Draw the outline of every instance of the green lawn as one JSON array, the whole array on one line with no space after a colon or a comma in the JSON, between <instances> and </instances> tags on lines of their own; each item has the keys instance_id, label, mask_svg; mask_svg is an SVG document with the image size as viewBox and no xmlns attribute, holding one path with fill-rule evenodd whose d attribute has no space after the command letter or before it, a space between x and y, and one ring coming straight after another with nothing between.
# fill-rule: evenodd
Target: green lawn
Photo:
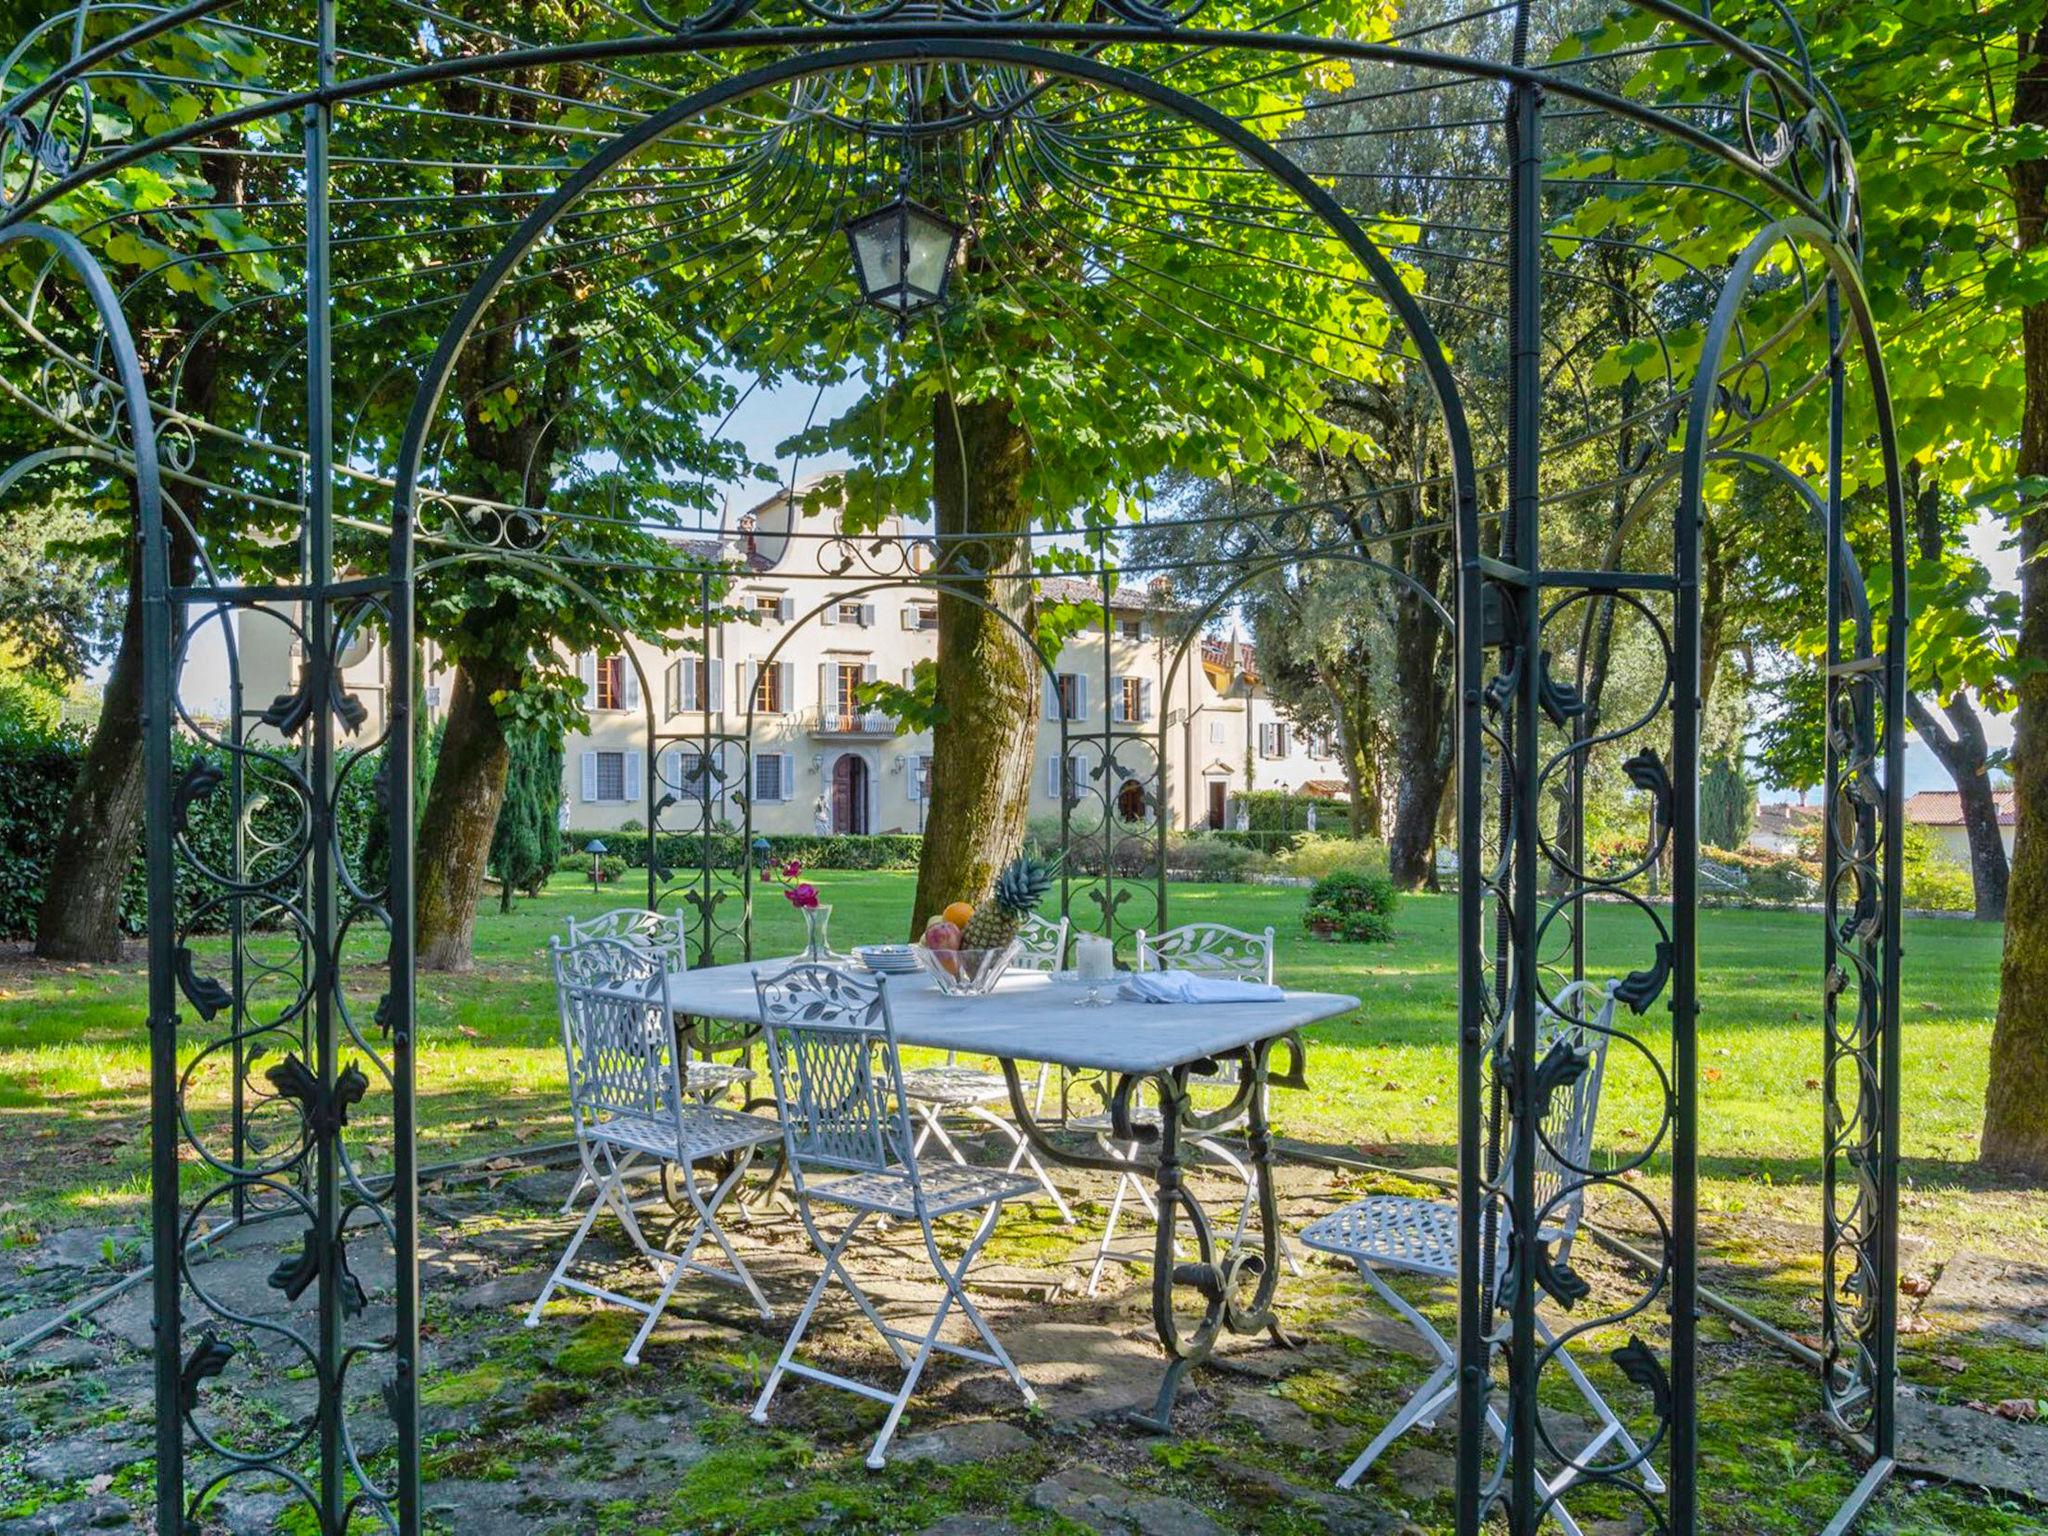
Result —
<instances>
[{"instance_id":1,"label":"green lawn","mask_svg":"<svg viewBox=\"0 0 2048 1536\"><path fill-rule=\"evenodd\" d=\"M1407 897L1397 913L1398 938L1383 946L1325 945L1300 934L1298 888L1183 885L1171 890L1174 921L1204 917L1279 930L1283 981L1360 996L1359 1011L1311 1030L1310 1092L1277 1095L1274 1113L1284 1134L1359 1148L1401 1164L1447 1165L1454 1133L1455 903L1445 896ZM138 1213L145 1187L147 1109L142 966L62 967L16 962L0 968L0 1207L8 1230L108 1221ZM1711 1215L1759 1211L1813 1220L1820 1119L1819 920L1810 914L1715 910L1702 915L1701 1126L1704 1207ZM563 1135L561 1065L544 949L566 918L632 900L561 876L545 897L479 917L476 971L420 979L422 1148L427 1161ZM1972 922L1923 920L1907 925L1904 1157L1909 1184L1907 1223L1953 1238L2048 1252L2048 1201L1979 1179L1973 1159L1996 993L1999 930ZM908 872L820 873L837 946L901 936L913 884ZM1622 1157L1655 1130L1659 1080L1641 1055L1617 1050L1612 1056L1600 1144ZM1645 918L1628 908L1596 905L1588 918L1589 967L1597 974L1635 968L1650 945ZM802 934L797 913L772 894L757 901L756 955L791 952ZM356 1119L370 1166L389 1154L386 1108L374 1094ZM1668 1018L1660 1002L1638 1023L1650 1052L1668 1059ZM194 1097L204 1109L224 1103L226 1072L202 1070ZM357 1009L366 1017L382 978L365 963Z\"/></svg>"},{"instance_id":2,"label":"green lawn","mask_svg":"<svg viewBox=\"0 0 2048 1536\"><path fill-rule=\"evenodd\" d=\"M1817 1322L1820 1115L1819 920L1811 915L1716 910L1702 915L1702 1232L1711 1280L1782 1326L1810 1336ZM1250 886L1174 886L1173 915L1279 930L1283 981L1359 995L1359 1011L1310 1030L1309 1092L1274 1096L1281 1131L1405 1168L1448 1165L1454 1132L1455 903L1444 897L1404 899L1391 944L1331 947L1300 935L1301 890ZM140 1220L146 1197L147 1089L142 967L52 967L19 960L0 965L0 1242L31 1243L58 1227ZM1972 1164L1996 994L1999 930L1971 922L1928 920L1908 923L1904 1105L1906 1267L1935 1270L1961 1247L2048 1260L2048 1194L1982 1178ZM561 878L544 898L480 917L475 973L421 978L421 1143L426 1161L558 1140L565 1135L561 1058L544 952L569 914L593 914L632 898ZM1845 1494L1857 1468L1817 1426L1805 1375L1709 1316L1701 1332L1709 1379L1702 1449L1718 1530L1807 1531ZM2038 1393L2039 1353L1989 1335L1920 1330L1902 1336L1902 1372L1922 1395L1953 1403ZM1871 1515L1871 1530L1932 1536L2001 1536L2036 1528L2016 1505L1902 1482ZM831 903L836 944L900 938L913 884L907 872L818 875ZM1654 1129L1659 1080L1645 1058L1617 1049L1602 1112L1600 1147L1614 1157L1634 1155ZM1651 942L1640 913L1605 905L1589 913L1588 950L1595 975L1635 968ZM389 1164L388 1099L375 1093L351 1118L351 1144L368 1172ZM760 901L757 954L789 954L802 934L798 916L772 893ZM217 1135L226 1074L200 1069L192 1096L201 1128ZM382 985L368 934L349 994L365 1019ZM1637 1024L1651 1057L1668 1059L1667 1017L1661 1004ZM802 1488L845 1496L829 1459L804 1474ZM1593 1216L1627 1228L1630 1202L1610 1198ZM1661 1198L1666 1169L1653 1158L1640 1184ZM207 1187L204 1167L188 1159L191 1193ZM1364 1389L1347 1378L1330 1385L1345 1400ZM1378 1355L1360 1371L1393 1369ZM216 943L200 968L221 963Z\"/></svg>"}]
</instances>

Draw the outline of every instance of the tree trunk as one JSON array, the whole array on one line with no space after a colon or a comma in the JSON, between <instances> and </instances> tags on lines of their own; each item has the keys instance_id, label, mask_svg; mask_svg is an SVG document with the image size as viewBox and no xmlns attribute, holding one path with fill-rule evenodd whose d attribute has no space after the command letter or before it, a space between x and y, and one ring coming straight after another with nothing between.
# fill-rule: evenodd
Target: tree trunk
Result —
<instances>
[{"instance_id":1,"label":"tree trunk","mask_svg":"<svg viewBox=\"0 0 2048 1536\"><path fill-rule=\"evenodd\" d=\"M1035 757L1042 676L1033 648L1024 637L1031 629L1028 532L1031 511L1022 489L1030 461L1029 441L1006 399L957 404L943 392L934 400L933 489L940 549L936 569L944 580L939 590L935 703L940 715L932 730L932 795L925 826L911 926L912 939L921 934L928 917L955 900L983 901L997 872L1019 847L1025 830ZM981 605L974 597L1011 616L1024 633Z\"/></svg>"},{"instance_id":2,"label":"tree trunk","mask_svg":"<svg viewBox=\"0 0 2048 1536\"><path fill-rule=\"evenodd\" d=\"M2006 914L2010 870L1998 821L1998 810L1988 771L1988 744L1977 711L1965 696L1958 694L1942 709L1953 729L1946 729L1917 693L1907 695L1908 712L1915 730L1949 774L1956 787L1970 853L1975 917L2000 922Z\"/></svg>"},{"instance_id":3,"label":"tree trunk","mask_svg":"<svg viewBox=\"0 0 2048 1536\"><path fill-rule=\"evenodd\" d=\"M465 662L456 671L437 767L423 813L416 846L416 946L419 968L431 971L465 971L471 969L475 919L486 872L487 854L504 796L509 755L507 737L493 697L519 687L520 671L503 663Z\"/></svg>"},{"instance_id":4,"label":"tree trunk","mask_svg":"<svg viewBox=\"0 0 2048 1536\"><path fill-rule=\"evenodd\" d=\"M120 915L123 888L132 865L144 799L143 648L138 527L128 542L128 601L116 654L103 692L102 709L57 836L37 921L35 952L40 958L71 961L118 961L122 942ZM170 582L184 586L192 581L196 559L195 546L181 519L166 519Z\"/></svg>"},{"instance_id":5,"label":"tree trunk","mask_svg":"<svg viewBox=\"0 0 2048 1536\"><path fill-rule=\"evenodd\" d=\"M2020 680L2013 763L2016 837L2009 884L1999 1010L1993 1038L1980 1159L1990 1166L2048 1181L2048 665L2038 665ZM2022 315L2024 393L2017 470L2022 483L2048 476L2048 302L2035 302ZM2019 521L2021 607L2018 660L2048 664L2048 512L2029 507ZM2019 38L2020 57L2012 124L2048 127L2048 16L2034 31ZM2021 251L2034 251L2048 241L2048 158L2035 158L2009 167Z\"/></svg>"},{"instance_id":6,"label":"tree trunk","mask_svg":"<svg viewBox=\"0 0 2048 1536\"><path fill-rule=\"evenodd\" d=\"M1946 729L1919 693L1908 694L1907 705L1913 728L1945 768L1957 788L1970 853L1975 915L1982 920L2004 920L2010 870L1998 823L1996 800L1989 781L1989 747L1978 711L1969 698L1959 691L1941 708L1949 723ZM1918 463L1907 469L1917 556L1923 561L1938 563L1944 556L1947 537L1938 485L1929 480L1923 487Z\"/></svg>"}]
</instances>

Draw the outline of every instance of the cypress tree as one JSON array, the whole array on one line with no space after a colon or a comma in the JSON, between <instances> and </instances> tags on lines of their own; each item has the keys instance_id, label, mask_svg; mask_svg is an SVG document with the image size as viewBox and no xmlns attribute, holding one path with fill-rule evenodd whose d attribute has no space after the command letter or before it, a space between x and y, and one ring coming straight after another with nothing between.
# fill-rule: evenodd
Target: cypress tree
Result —
<instances>
[{"instance_id":1,"label":"cypress tree","mask_svg":"<svg viewBox=\"0 0 2048 1536\"><path fill-rule=\"evenodd\" d=\"M501 911L510 911L514 888L534 894L553 872L560 850L559 810L561 801L563 754L562 737L552 729L516 728L508 731L508 770L505 794L494 830L488 865L501 883Z\"/></svg>"}]
</instances>

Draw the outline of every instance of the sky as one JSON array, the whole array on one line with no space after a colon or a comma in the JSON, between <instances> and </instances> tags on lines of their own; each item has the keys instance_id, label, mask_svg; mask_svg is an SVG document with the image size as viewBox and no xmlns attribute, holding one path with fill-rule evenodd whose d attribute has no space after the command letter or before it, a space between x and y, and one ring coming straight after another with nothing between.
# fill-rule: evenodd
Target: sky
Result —
<instances>
[{"instance_id":1,"label":"sky","mask_svg":"<svg viewBox=\"0 0 2048 1536\"><path fill-rule=\"evenodd\" d=\"M759 390L750 393L736 409L725 431L761 462L773 465L784 477L846 467L850 460L843 453L808 459L799 464L777 457L776 445L802 426L815 407L817 421L827 420L858 398L859 385L850 383L818 395L811 387ZM183 694L193 707L205 708L226 698L225 663L219 642L194 645ZM1997 586L2009 590L2017 586L2017 554L2006 546L2003 527L1980 523L1970 536L1971 550L1987 565ZM1905 758L1905 793L1954 787L1947 773L1924 743L1909 735ZM759 481L733 482L718 488L726 520L766 496L769 488ZM2013 723L2009 717L1986 717L1987 734L1994 749L2010 749ZM1765 800L1794 798L1794 793L1766 783L1760 790Z\"/></svg>"}]
</instances>

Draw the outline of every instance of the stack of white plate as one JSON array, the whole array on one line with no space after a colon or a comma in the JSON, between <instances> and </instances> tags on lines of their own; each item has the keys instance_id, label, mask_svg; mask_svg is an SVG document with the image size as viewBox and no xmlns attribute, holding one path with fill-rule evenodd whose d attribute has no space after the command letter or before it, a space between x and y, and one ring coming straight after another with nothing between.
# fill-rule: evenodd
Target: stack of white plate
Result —
<instances>
[{"instance_id":1,"label":"stack of white plate","mask_svg":"<svg viewBox=\"0 0 2048 1536\"><path fill-rule=\"evenodd\" d=\"M919 966L910 946L897 944L857 946L854 951L855 956L871 971L890 974L917 972Z\"/></svg>"}]
</instances>

